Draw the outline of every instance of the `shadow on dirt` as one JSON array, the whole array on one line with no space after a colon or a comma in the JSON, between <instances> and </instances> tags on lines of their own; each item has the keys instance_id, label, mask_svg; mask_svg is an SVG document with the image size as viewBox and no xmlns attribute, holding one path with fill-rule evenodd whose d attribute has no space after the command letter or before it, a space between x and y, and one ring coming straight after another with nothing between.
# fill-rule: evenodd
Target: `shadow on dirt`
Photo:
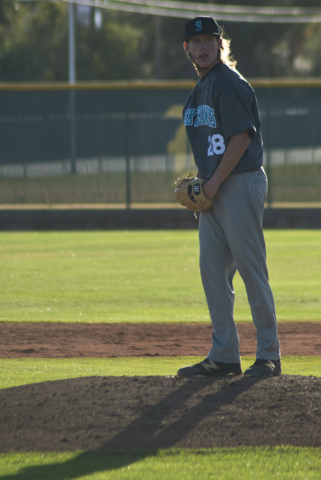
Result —
<instances>
[{"instance_id":1,"label":"shadow on dirt","mask_svg":"<svg viewBox=\"0 0 321 480\"><path fill-rule=\"evenodd\" d=\"M136 449L149 449L170 448L175 446L210 415L234 402L238 396L247 391L255 384L261 382L262 378L240 378L227 380L217 379L197 379L189 380L146 411L144 415L130 423L130 425L110 440L101 446L101 450ZM199 401L193 405L188 405L188 399L206 389L211 385L220 381L224 382L219 390L214 393L206 393L200 396ZM185 411L181 408L186 406Z\"/></svg>"},{"instance_id":2,"label":"shadow on dirt","mask_svg":"<svg viewBox=\"0 0 321 480\"><path fill-rule=\"evenodd\" d=\"M222 407L226 408L240 397L263 379L236 378L238 379L198 379L177 381L176 388L158 402L148 406L142 414L106 442L102 442L97 450L80 453L69 460L42 465L28 466L23 468L16 474L1 476L0 480L67 480L95 473L125 468L143 459L155 456L158 450L178 446L183 439L210 415L219 414ZM189 403L196 394L198 401ZM215 393L207 393L214 387ZM31 445L29 449L23 451L34 451ZM184 448L193 448L192 444L188 445ZM148 399L148 388L145 393Z\"/></svg>"}]
</instances>

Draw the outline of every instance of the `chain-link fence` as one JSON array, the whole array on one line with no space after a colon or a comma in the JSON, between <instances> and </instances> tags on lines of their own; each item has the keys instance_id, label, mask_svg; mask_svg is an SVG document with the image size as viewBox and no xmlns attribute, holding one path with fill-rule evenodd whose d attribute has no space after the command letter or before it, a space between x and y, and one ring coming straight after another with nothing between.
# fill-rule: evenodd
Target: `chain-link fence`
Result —
<instances>
[{"instance_id":1,"label":"chain-link fence","mask_svg":"<svg viewBox=\"0 0 321 480\"><path fill-rule=\"evenodd\" d=\"M107 204L130 207L139 204L176 204L172 189L176 178L195 169L180 112L194 84L186 82L163 82L159 83L135 83L64 85L0 85L0 204ZM265 151L264 162L269 178L269 203L321 203L320 175L321 171L321 124L318 119L321 103L321 81L312 83L253 81L259 102Z\"/></svg>"}]
</instances>

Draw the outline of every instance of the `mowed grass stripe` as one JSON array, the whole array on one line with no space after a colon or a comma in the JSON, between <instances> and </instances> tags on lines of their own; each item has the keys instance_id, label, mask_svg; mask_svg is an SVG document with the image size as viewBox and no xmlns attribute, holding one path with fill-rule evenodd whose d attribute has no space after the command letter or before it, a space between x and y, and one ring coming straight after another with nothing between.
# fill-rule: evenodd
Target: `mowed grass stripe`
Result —
<instances>
[{"instance_id":1,"label":"mowed grass stripe","mask_svg":"<svg viewBox=\"0 0 321 480\"><path fill-rule=\"evenodd\" d=\"M178 368L201 361L204 357L149 358L118 358L98 359L94 358L74 359L0 359L0 389L41 382L83 377L102 376L169 376L176 375ZM283 373L288 375L321 376L321 357L292 357L282 357L282 365ZM254 358L248 357L241 357L243 371L254 362Z\"/></svg>"},{"instance_id":2,"label":"mowed grass stripe","mask_svg":"<svg viewBox=\"0 0 321 480\"><path fill-rule=\"evenodd\" d=\"M88 232L0 232L0 262L1 274L0 321L7 322L134 322L200 322L209 321L208 313L199 272L198 234L196 230L172 231L110 231ZM321 230L265 230L270 281L274 292L279 321L296 320L321 320L320 274L321 260ZM236 293L235 316L236 321L251 321L251 316L243 283L237 273L234 284Z\"/></svg>"},{"instance_id":3,"label":"mowed grass stripe","mask_svg":"<svg viewBox=\"0 0 321 480\"><path fill-rule=\"evenodd\" d=\"M282 447L256 447L221 448L206 450L184 450L168 449L156 451L116 452L102 452L24 453L0 454L0 479L5 480L56 480L71 479L94 480L193 480L202 478L220 480L268 480L276 478L283 480L319 480L321 467L321 448Z\"/></svg>"}]
</instances>

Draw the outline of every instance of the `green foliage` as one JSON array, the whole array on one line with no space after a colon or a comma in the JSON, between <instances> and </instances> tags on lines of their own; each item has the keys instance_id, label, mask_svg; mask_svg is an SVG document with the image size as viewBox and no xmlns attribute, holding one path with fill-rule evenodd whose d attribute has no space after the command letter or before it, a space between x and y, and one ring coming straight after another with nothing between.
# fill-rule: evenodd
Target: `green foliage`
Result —
<instances>
[{"instance_id":1,"label":"green foliage","mask_svg":"<svg viewBox=\"0 0 321 480\"><path fill-rule=\"evenodd\" d=\"M91 19L87 25L76 21L77 55L77 70L78 80L110 80L144 78L165 78L169 79L196 78L195 71L183 52L182 43L185 22L185 18L162 17L106 10L101 10L103 21L102 28L96 28L94 20L94 9L91 9ZM8 0L1 0L0 5L0 81L55 81L68 80L68 5L62 2L12 2ZM219 21L232 41L232 51L238 63L238 68L246 77L305 76L321 75L321 64L320 25L307 23L289 24L234 22ZM319 0L306 0L303 6L301 1L287 0L280 3L273 0L248 0L245 4L256 6L299 6L308 7L319 6ZM231 5L244 5L243 0L229 0ZM223 0L216 2L226 5Z\"/></svg>"},{"instance_id":2,"label":"green foliage","mask_svg":"<svg viewBox=\"0 0 321 480\"><path fill-rule=\"evenodd\" d=\"M140 32L128 24L122 25L116 22L111 21L104 24L101 29L81 27L77 30L79 31L77 48L78 52L77 75L78 80L111 80L136 78L142 75L142 70L137 62L137 53L139 42Z\"/></svg>"},{"instance_id":3,"label":"green foliage","mask_svg":"<svg viewBox=\"0 0 321 480\"><path fill-rule=\"evenodd\" d=\"M314 24L312 25L307 25L305 29L303 38L301 48L297 56L294 61L294 66L297 70L301 70L306 74L313 76L321 76L321 24Z\"/></svg>"},{"instance_id":4,"label":"green foliage","mask_svg":"<svg viewBox=\"0 0 321 480\"><path fill-rule=\"evenodd\" d=\"M16 4L16 9L7 21L7 25L0 29L0 44L4 47L0 51L0 81L68 81L68 5L64 3L43 2L33 3ZM77 65L77 80L106 80L134 78L143 76L142 67L137 61L137 51L141 32L127 23L123 23L112 21L104 21L102 29L96 29L93 23L87 27L76 21Z\"/></svg>"},{"instance_id":5,"label":"green foliage","mask_svg":"<svg viewBox=\"0 0 321 480\"><path fill-rule=\"evenodd\" d=\"M8 26L2 30L2 40L5 47L0 56L0 81L25 81L66 80L68 69L68 45L67 41L68 29L66 10L66 5L60 3L41 2L34 4L23 5L16 3L17 9Z\"/></svg>"},{"instance_id":6,"label":"green foliage","mask_svg":"<svg viewBox=\"0 0 321 480\"><path fill-rule=\"evenodd\" d=\"M238 62L237 67L246 77L280 77L315 76L320 75L320 56L321 52L320 37L320 25L305 23L258 23L226 22L222 21L227 36L232 39L231 47L235 58ZM303 8L320 6L319 0L285 0L281 1L275 0L235 0L228 3L234 5L285 7L299 7ZM219 0L215 3L225 5L225 1Z\"/></svg>"},{"instance_id":7,"label":"green foliage","mask_svg":"<svg viewBox=\"0 0 321 480\"><path fill-rule=\"evenodd\" d=\"M5 25L9 23L12 18L15 8L14 3L10 0L1 0L0 5L0 30L2 25Z\"/></svg>"}]
</instances>

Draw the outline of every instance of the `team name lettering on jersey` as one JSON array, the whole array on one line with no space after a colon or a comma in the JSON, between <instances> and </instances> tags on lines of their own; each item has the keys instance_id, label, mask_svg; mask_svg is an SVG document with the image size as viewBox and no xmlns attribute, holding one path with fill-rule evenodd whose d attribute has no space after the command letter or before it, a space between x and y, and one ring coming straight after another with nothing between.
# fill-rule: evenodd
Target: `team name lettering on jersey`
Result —
<instances>
[{"instance_id":1,"label":"team name lettering on jersey","mask_svg":"<svg viewBox=\"0 0 321 480\"><path fill-rule=\"evenodd\" d=\"M214 112L212 108L206 105L202 105L196 108L198 109L191 108L186 110L184 120L185 126L192 126L194 122L194 127L198 127L202 125L206 125L212 128L216 128L216 122ZM196 115L195 122L193 120Z\"/></svg>"},{"instance_id":2,"label":"team name lettering on jersey","mask_svg":"<svg viewBox=\"0 0 321 480\"><path fill-rule=\"evenodd\" d=\"M192 126L193 124L193 118L197 111L196 109L191 108L186 110L184 118L184 122L185 126Z\"/></svg>"}]
</instances>

